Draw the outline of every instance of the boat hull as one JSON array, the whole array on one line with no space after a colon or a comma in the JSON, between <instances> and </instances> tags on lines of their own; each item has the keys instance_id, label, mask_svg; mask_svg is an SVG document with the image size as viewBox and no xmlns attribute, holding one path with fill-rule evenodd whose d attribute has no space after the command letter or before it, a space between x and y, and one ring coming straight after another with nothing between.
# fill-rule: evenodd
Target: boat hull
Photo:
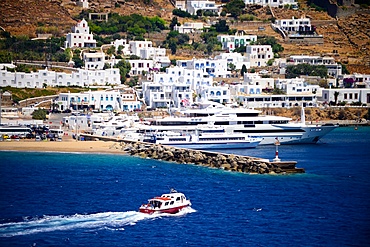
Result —
<instances>
[{"instance_id":1,"label":"boat hull","mask_svg":"<svg viewBox=\"0 0 370 247\"><path fill-rule=\"evenodd\" d=\"M273 128L268 129L268 127L260 131L245 129L235 129L236 132L249 133L261 137L262 139L259 145L274 145L277 138L281 145L306 144L315 144L324 136L339 126L333 125L321 125L289 126L284 126L274 125Z\"/></svg>"},{"instance_id":2,"label":"boat hull","mask_svg":"<svg viewBox=\"0 0 370 247\"><path fill-rule=\"evenodd\" d=\"M253 142L245 143L247 142L233 143L226 143L228 142L222 143L216 143L218 144L210 143L205 144L203 143L185 143L181 144L167 143L169 144L162 143L162 145L168 145L176 147L183 148L201 150L220 149L244 149L255 148L259 145L260 141L255 141L257 142Z\"/></svg>"},{"instance_id":3,"label":"boat hull","mask_svg":"<svg viewBox=\"0 0 370 247\"><path fill-rule=\"evenodd\" d=\"M176 207L164 209L158 209L148 208L140 207L139 212L149 214L155 214L153 213L159 214L164 213L171 214L175 214L182 210L182 209L191 206L189 205L181 205Z\"/></svg>"}]
</instances>

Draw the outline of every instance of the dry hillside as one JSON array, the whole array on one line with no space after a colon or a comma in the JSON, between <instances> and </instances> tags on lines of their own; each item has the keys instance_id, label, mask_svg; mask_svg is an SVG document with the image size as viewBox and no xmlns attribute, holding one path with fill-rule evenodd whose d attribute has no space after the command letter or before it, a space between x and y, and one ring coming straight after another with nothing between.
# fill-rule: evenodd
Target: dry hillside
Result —
<instances>
[{"instance_id":1,"label":"dry hillside","mask_svg":"<svg viewBox=\"0 0 370 247\"><path fill-rule=\"evenodd\" d=\"M282 38L270 28L265 21L266 31L258 31L257 26L251 26L246 23L234 22L230 27L244 30L248 33L255 33L259 35L273 35L280 41L284 48L283 56L294 54L321 55L327 55L336 57L337 61L344 63L351 72L365 73L370 74L370 12L363 12L354 14L345 18L334 19L324 12L318 12L310 8L305 4L306 0L299 0L301 7L300 11L287 10L279 8L273 8L273 13L276 18L286 18L306 16L310 18L317 29L318 34L324 35L324 45L312 45L290 44L283 42ZM76 0L15 0L0 0L0 26L14 35L26 35L30 37L36 37L36 28L41 25L55 27L59 30L60 35L65 35L77 21L76 17L83 9L76 5ZM90 8L97 12L115 12L126 15L134 13L150 16L159 16L170 22L172 18L172 11L174 8L170 0L89 0ZM257 8L246 12L252 12L256 16L258 20L267 20L273 16L267 8ZM192 51L179 51L175 58L190 58L194 56L200 56L205 54L198 54ZM154 40L160 43L160 38L165 39L165 34L153 34L151 38L157 38Z\"/></svg>"}]
</instances>

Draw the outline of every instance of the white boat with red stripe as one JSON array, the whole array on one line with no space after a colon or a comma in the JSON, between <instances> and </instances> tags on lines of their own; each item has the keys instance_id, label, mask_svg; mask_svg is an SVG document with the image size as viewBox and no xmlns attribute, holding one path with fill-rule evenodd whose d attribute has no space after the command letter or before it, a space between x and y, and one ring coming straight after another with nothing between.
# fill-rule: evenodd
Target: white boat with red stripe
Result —
<instances>
[{"instance_id":1,"label":"white boat with red stripe","mask_svg":"<svg viewBox=\"0 0 370 247\"><path fill-rule=\"evenodd\" d=\"M171 189L171 192L167 194L163 194L159 197L155 197L151 199L149 199L147 204L142 204L139 209L139 212L150 214L158 213L162 213L175 214L182 210L183 209L191 206L191 201L188 199L186 197L183 193L180 193L173 189Z\"/></svg>"}]
</instances>

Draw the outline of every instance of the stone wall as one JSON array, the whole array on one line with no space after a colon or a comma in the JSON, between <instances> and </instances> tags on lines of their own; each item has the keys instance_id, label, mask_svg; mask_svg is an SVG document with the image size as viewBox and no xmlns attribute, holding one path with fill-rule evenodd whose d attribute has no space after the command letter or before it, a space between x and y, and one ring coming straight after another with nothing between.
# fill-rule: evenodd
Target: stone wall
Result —
<instances>
[{"instance_id":1,"label":"stone wall","mask_svg":"<svg viewBox=\"0 0 370 247\"><path fill-rule=\"evenodd\" d=\"M137 142L121 142L116 144L114 148L119 149L133 156L136 156L144 158L149 158L183 164L194 164L203 166L231 171L255 174L276 174L299 173L305 173L304 169L295 167L297 162L293 161L281 162L270 162L265 159L229 154L179 148L168 146Z\"/></svg>"}]
</instances>

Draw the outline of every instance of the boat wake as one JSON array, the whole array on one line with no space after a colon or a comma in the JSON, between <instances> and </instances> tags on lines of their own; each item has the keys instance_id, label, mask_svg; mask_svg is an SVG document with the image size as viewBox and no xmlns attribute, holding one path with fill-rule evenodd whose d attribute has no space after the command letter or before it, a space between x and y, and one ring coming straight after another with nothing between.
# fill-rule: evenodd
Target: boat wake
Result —
<instances>
[{"instance_id":1,"label":"boat wake","mask_svg":"<svg viewBox=\"0 0 370 247\"><path fill-rule=\"evenodd\" d=\"M186 214L196 212L196 210L190 208L186 208L175 214L152 214L152 215L141 213L136 211L118 212L107 212L92 214L78 214L67 216L62 215L56 216L46 216L34 218L24 218L23 221L4 223L0 224L0 237L9 237L34 234L48 232L59 231L63 231L77 229L106 230L124 230L125 226L135 225L137 222L145 220L166 217L176 217L186 215Z\"/></svg>"}]
</instances>

